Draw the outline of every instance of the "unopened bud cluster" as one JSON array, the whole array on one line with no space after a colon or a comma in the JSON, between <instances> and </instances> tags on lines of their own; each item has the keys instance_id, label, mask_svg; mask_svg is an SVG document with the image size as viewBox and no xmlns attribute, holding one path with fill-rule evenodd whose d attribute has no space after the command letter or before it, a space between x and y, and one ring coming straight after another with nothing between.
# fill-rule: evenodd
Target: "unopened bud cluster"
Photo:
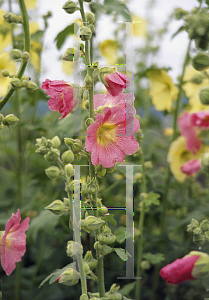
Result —
<instances>
[{"instance_id":1,"label":"unopened bud cluster","mask_svg":"<svg viewBox=\"0 0 209 300\"><path fill-rule=\"evenodd\" d=\"M56 136L52 139L46 139L45 137L39 138L36 139L36 143L35 146L39 148L35 151L35 152L40 155L45 157L44 158L48 161L56 161L59 156L60 156L60 152L57 148L59 147L61 143L59 138L60 137Z\"/></svg>"},{"instance_id":2,"label":"unopened bud cluster","mask_svg":"<svg viewBox=\"0 0 209 300\"><path fill-rule=\"evenodd\" d=\"M9 127L15 125L19 120L14 114L10 114L5 117L4 116L3 114L0 114L0 128L1 130L4 126L8 126Z\"/></svg>"},{"instance_id":3,"label":"unopened bud cluster","mask_svg":"<svg viewBox=\"0 0 209 300\"><path fill-rule=\"evenodd\" d=\"M193 232L193 242L197 244L200 247L204 245L205 243L205 241L209 241L209 221L207 220L203 220L200 224L196 219L192 219L190 224L187 227L187 231L189 232Z\"/></svg>"},{"instance_id":4,"label":"unopened bud cluster","mask_svg":"<svg viewBox=\"0 0 209 300\"><path fill-rule=\"evenodd\" d=\"M110 244L115 242L116 238L116 236L115 235L111 233L111 229L109 227L105 226L102 228L102 232L97 236L98 241L103 244Z\"/></svg>"},{"instance_id":5,"label":"unopened bud cluster","mask_svg":"<svg viewBox=\"0 0 209 300\"><path fill-rule=\"evenodd\" d=\"M64 141L67 146L71 149L74 154L77 154L82 148L82 142L78 139L64 138Z\"/></svg>"},{"instance_id":6,"label":"unopened bud cluster","mask_svg":"<svg viewBox=\"0 0 209 300\"><path fill-rule=\"evenodd\" d=\"M17 23L15 24L19 23L22 23L22 17L15 14L11 12L7 13L3 16L5 21L8 23Z\"/></svg>"},{"instance_id":7,"label":"unopened bud cluster","mask_svg":"<svg viewBox=\"0 0 209 300\"><path fill-rule=\"evenodd\" d=\"M88 176L87 178L87 182L83 185L82 190L82 194L84 197L88 195L94 194L98 189L98 184L97 186L96 178L92 178L92 179Z\"/></svg>"},{"instance_id":8,"label":"unopened bud cluster","mask_svg":"<svg viewBox=\"0 0 209 300\"><path fill-rule=\"evenodd\" d=\"M94 231L98 229L103 225L105 224L105 221L100 218L96 217L92 215L88 215L90 216L85 217L84 221L83 219L81 223L81 228L85 230L85 231L89 233L90 231Z\"/></svg>"}]
</instances>

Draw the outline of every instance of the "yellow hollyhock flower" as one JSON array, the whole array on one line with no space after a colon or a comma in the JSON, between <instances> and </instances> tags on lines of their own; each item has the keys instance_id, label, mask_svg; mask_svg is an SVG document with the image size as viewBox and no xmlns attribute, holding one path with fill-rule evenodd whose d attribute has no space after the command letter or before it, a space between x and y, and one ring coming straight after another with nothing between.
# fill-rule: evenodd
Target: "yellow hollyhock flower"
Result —
<instances>
[{"instance_id":1,"label":"yellow hollyhock flower","mask_svg":"<svg viewBox=\"0 0 209 300\"><path fill-rule=\"evenodd\" d=\"M63 72L69 76L71 76L73 74L74 68L73 64L75 63L67 61L62 60L62 68Z\"/></svg>"},{"instance_id":2,"label":"yellow hollyhock flower","mask_svg":"<svg viewBox=\"0 0 209 300\"><path fill-rule=\"evenodd\" d=\"M207 78L203 78L202 82L199 84L194 83L190 81L194 76L203 74L203 72L200 72L194 69L191 65L187 65L184 76L183 81L189 81L182 86L182 87L186 95L189 99L189 108L186 110L190 113L192 113L204 110L208 110L209 108L209 106L204 105L200 102L199 93L200 89L201 89L208 86L209 84L208 80Z\"/></svg>"},{"instance_id":3,"label":"yellow hollyhock flower","mask_svg":"<svg viewBox=\"0 0 209 300\"><path fill-rule=\"evenodd\" d=\"M12 43L11 26L11 25L4 21L3 15L7 14L6 13L6 12L0 9L0 52L2 52L6 47Z\"/></svg>"},{"instance_id":4,"label":"yellow hollyhock flower","mask_svg":"<svg viewBox=\"0 0 209 300\"><path fill-rule=\"evenodd\" d=\"M37 0L25 0L25 4L27 9L35 9L37 5Z\"/></svg>"},{"instance_id":5,"label":"yellow hollyhock flower","mask_svg":"<svg viewBox=\"0 0 209 300\"><path fill-rule=\"evenodd\" d=\"M163 70L150 70L147 72L147 76L149 80L150 88L149 93L152 97L152 102L155 106L156 110L161 111L165 110L170 111L172 107L172 103L176 100L178 94L178 90L174 84L170 76Z\"/></svg>"},{"instance_id":6,"label":"yellow hollyhock flower","mask_svg":"<svg viewBox=\"0 0 209 300\"><path fill-rule=\"evenodd\" d=\"M111 65L115 64L117 62L117 58L118 46L116 41L109 39L107 39L99 44L99 48L102 55L103 56L107 59L108 64Z\"/></svg>"},{"instance_id":7,"label":"yellow hollyhock flower","mask_svg":"<svg viewBox=\"0 0 209 300\"><path fill-rule=\"evenodd\" d=\"M202 144L200 149L195 155L186 149L186 142L184 137L182 136L181 136L171 143L167 157L167 160L170 165L170 167L171 171L174 176L179 182L183 182L187 176L186 174L182 173L180 169L182 165L190 160L195 159L201 158L202 153L205 152L209 151L209 147L203 144Z\"/></svg>"},{"instance_id":8,"label":"yellow hollyhock flower","mask_svg":"<svg viewBox=\"0 0 209 300\"><path fill-rule=\"evenodd\" d=\"M134 23L134 26L133 32L134 36L136 36L145 37L147 34L147 22L148 21L144 20L138 16L137 16L133 14L132 16L131 14L131 18L133 22L135 21L136 22L141 22L142 20L142 23Z\"/></svg>"},{"instance_id":9,"label":"yellow hollyhock flower","mask_svg":"<svg viewBox=\"0 0 209 300\"><path fill-rule=\"evenodd\" d=\"M1 74L1 70L4 69L8 69L10 73L10 74L14 74L16 71L16 63L10 59L10 54L9 52L5 52L2 54L0 54L0 97L4 96L5 95L10 84L10 81L11 79L7 77L3 77Z\"/></svg>"}]
</instances>

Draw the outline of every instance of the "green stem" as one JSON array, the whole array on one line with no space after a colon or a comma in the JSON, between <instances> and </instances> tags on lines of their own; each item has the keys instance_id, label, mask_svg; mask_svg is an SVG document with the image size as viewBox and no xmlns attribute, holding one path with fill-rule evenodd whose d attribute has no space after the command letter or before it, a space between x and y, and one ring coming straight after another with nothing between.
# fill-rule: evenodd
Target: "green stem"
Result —
<instances>
[{"instance_id":1,"label":"green stem","mask_svg":"<svg viewBox=\"0 0 209 300\"><path fill-rule=\"evenodd\" d=\"M138 249L137 268L137 277L140 277L141 275L141 266L142 256L143 238L143 228L144 224L145 208L145 203L143 199L140 215L139 222L139 229L140 235L138 239ZM144 161L143 152L141 151L140 153L141 157L142 175L142 193L146 193L146 183L145 178ZM136 288L135 299L140 299L141 280L142 279L137 279L136 282Z\"/></svg>"},{"instance_id":2,"label":"green stem","mask_svg":"<svg viewBox=\"0 0 209 300\"><path fill-rule=\"evenodd\" d=\"M88 295L87 294L87 287L86 276L84 268L84 264L82 254L79 256L78 257L78 264L81 277L80 280L81 280L81 284L82 294Z\"/></svg>"},{"instance_id":3,"label":"green stem","mask_svg":"<svg viewBox=\"0 0 209 300\"><path fill-rule=\"evenodd\" d=\"M23 175L22 177L23 163L23 158L22 139L21 128L19 125L17 128L17 156L18 154L17 163L17 204L21 203L23 200L23 196L22 187L23 189L22 183ZM21 116L20 117L21 100L21 91L19 90L17 90L16 96L17 94L16 108L16 112L17 116L20 120Z\"/></svg>"},{"instance_id":4,"label":"green stem","mask_svg":"<svg viewBox=\"0 0 209 300\"><path fill-rule=\"evenodd\" d=\"M24 51L26 51L30 53L30 40L29 21L28 16L24 0L19 0L20 10L21 10L22 18L23 24L22 22L23 27L24 39ZM11 87L9 87L8 91L0 102L0 112L2 109L6 104L14 92L15 90ZM16 78L17 78L21 79L26 68L28 61L22 61L19 69L17 73Z\"/></svg>"},{"instance_id":5,"label":"green stem","mask_svg":"<svg viewBox=\"0 0 209 300\"><path fill-rule=\"evenodd\" d=\"M17 263L16 262L16 267L15 282L15 298L16 300L20 300L21 298L21 261Z\"/></svg>"}]
</instances>

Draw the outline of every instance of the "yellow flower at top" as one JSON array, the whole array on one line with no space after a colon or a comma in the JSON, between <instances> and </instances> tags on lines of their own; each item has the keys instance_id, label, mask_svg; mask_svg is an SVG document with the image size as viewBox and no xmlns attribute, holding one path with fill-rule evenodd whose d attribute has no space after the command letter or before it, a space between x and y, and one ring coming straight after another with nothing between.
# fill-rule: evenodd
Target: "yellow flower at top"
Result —
<instances>
[{"instance_id":1,"label":"yellow flower at top","mask_svg":"<svg viewBox=\"0 0 209 300\"><path fill-rule=\"evenodd\" d=\"M186 149L186 142L184 137L182 136L181 136L171 143L167 157L167 160L170 165L170 167L171 171L174 176L179 182L183 182L186 178L188 176L182 172L181 171L181 166L185 163L193 159L197 159L201 158L202 153L207 152L209 151L209 147L203 144L202 144L200 149L195 155Z\"/></svg>"},{"instance_id":2,"label":"yellow flower at top","mask_svg":"<svg viewBox=\"0 0 209 300\"><path fill-rule=\"evenodd\" d=\"M25 4L27 9L35 9L37 5L37 0L25 0Z\"/></svg>"},{"instance_id":3,"label":"yellow flower at top","mask_svg":"<svg viewBox=\"0 0 209 300\"><path fill-rule=\"evenodd\" d=\"M3 15L7 14L6 13L6 12L0 9L0 52L1 52L8 46L12 43L11 26L11 25L4 21Z\"/></svg>"},{"instance_id":4,"label":"yellow flower at top","mask_svg":"<svg viewBox=\"0 0 209 300\"><path fill-rule=\"evenodd\" d=\"M5 95L10 84L10 81L11 79L7 77L3 77L1 74L1 70L4 69L8 69L10 73L10 74L14 74L16 71L16 63L10 59L10 54L9 52L5 52L2 54L0 54L0 97L4 96Z\"/></svg>"},{"instance_id":5,"label":"yellow flower at top","mask_svg":"<svg viewBox=\"0 0 209 300\"><path fill-rule=\"evenodd\" d=\"M163 70L159 70L153 69L155 70L150 70L147 72L147 76L149 80L150 88L149 93L152 97L152 102L155 106L156 110L161 111L165 110L170 111L171 111L173 101L175 101L177 97L178 93L178 90L174 84L170 76Z\"/></svg>"},{"instance_id":6,"label":"yellow flower at top","mask_svg":"<svg viewBox=\"0 0 209 300\"><path fill-rule=\"evenodd\" d=\"M134 36L136 36L145 37L147 34L147 21L133 14L132 16L131 14L131 18L133 22L135 21L136 22L141 22L142 20L142 23L134 23L134 26L133 32Z\"/></svg>"},{"instance_id":7,"label":"yellow flower at top","mask_svg":"<svg viewBox=\"0 0 209 300\"><path fill-rule=\"evenodd\" d=\"M109 39L107 39L99 44L99 48L102 55L103 56L107 59L108 64L111 65L115 64L117 62L117 58L118 46L116 41Z\"/></svg>"},{"instance_id":8,"label":"yellow flower at top","mask_svg":"<svg viewBox=\"0 0 209 300\"><path fill-rule=\"evenodd\" d=\"M182 87L186 95L189 99L189 108L186 110L190 113L199 112L197 111L208 110L209 108L209 106L204 105L200 102L199 93L200 89L201 89L208 86L209 84L209 83L208 79L204 77L201 83L199 84L194 83L190 81L194 76L203 74L203 72L200 72L194 69L191 65L187 65L184 76L183 81L188 81L188 82L183 85Z\"/></svg>"}]
</instances>

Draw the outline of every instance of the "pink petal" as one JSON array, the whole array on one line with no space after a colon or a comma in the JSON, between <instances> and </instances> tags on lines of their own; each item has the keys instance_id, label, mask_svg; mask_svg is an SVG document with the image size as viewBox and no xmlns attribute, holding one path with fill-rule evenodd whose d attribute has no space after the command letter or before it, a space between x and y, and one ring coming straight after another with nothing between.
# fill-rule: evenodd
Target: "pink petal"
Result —
<instances>
[{"instance_id":1,"label":"pink petal","mask_svg":"<svg viewBox=\"0 0 209 300\"><path fill-rule=\"evenodd\" d=\"M207 111L202 111L195 113L191 114L191 122L192 126L194 126L198 127L203 130L209 128L209 112Z\"/></svg>"},{"instance_id":2,"label":"pink petal","mask_svg":"<svg viewBox=\"0 0 209 300\"><path fill-rule=\"evenodd\" d=\"M195 159L191 160L181 166L181 171L189 176L190 175L191 175L199 171L201 167L201 159Z\"/></svg>"}]
</instances>

